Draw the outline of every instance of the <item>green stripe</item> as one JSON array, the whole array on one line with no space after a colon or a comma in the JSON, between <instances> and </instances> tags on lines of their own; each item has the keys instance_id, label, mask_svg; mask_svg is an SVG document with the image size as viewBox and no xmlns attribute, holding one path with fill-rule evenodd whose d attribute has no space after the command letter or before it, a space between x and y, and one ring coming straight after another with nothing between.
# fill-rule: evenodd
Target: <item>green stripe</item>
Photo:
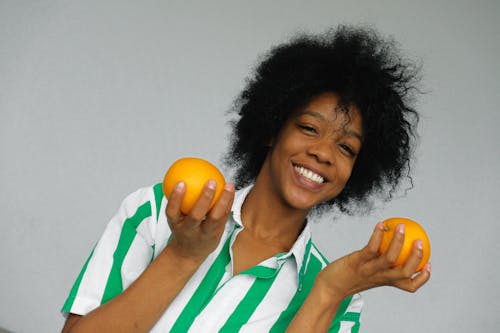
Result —
<instances>
[{"instance_id":1,"label":"green stripe","mask_svg":"<svg viewBox=\"0 0 500 333\"><path fill-rule=\"evenodd\" d=\"M347 313L345 313L352 299L352 296L349 296L343 300L339 306L339 307L335 316L334 321L341 320L348 320L343 318L342 317Z\"/></svg>"},{"instance_id":2,"label":"green stripe","mask_svg":"<svg viewBox=\"0 0 500 333\"><path fill-rule=\"evenodd\" d=\"M359 320L358 320L351 329L351 333L359 333L360 325L360 324Z\"/></svg>"},{"instance_id":3,"label":"green stripe","mask_svg":"<svg viewBox=\"0 0 500 333\"><path fill-rule=\"evenodd\" d=\"M339 319L342 321L347 321L358 322L360 319L360 313L356 312L347 312Z\"/></svg>"},{"instance_id":4,"label":"green stripe","mask_svg":"<svg viewBox=\"0 0 500 333\"><path fill-rule=\"evenodd\" d=\"M251 268L250 268L245 271L240 273L241 274L251 275L255 276L259 278L269 278L273 277L277 273L277 269L264 266L255 266Z\"/></svg>"},{"instance_id":5,"label":"green stripe","mask_svg":"<svg viewBox=\"0 0 500 333\"><path fill-rule=\"evenodd\" d=\"M298 285L299 290L301 290L303 282L303 277L306 271L307 263L307 259L310 255L310 249L312 245L312 241L310 238L308 242L306 245L303 258L302 260L301 267L299 273L299 287Z\"/></svg>"},{"instance_id":6,"label":"green stripe","mask_svg":"<svg viewBox=\"0 0 500 333\"><path fill-rule=\"evenodd\" d=\"M329 261L319 250L316 246L317 245L313 244L312 245L315 249L318 254L320 255L323 260L324 260L325 264L328 264L329 262Z\"/></svg>"},{"instance_id":7,"label":"green stripe","mask_svg":"<svg viewBox=\"0 0 500 333\"><path fill-rule=\"evenodd\" d=\"M84 274L85 273L89 262L93 255L95 247L94 248L91 253L87 259L74 284L66 301L61 310L63 312L70 312L75 299Z\"/></svg>"},{"instance_id":8,"label":"green stripe","mask_svg":"<svg viewBox=\"0 0 500 333\"><path fill-rule=\"evenodd\" d=\"M140 206L133 216L125 220L120 236L118 244L113 256L113 263L101 302L102 305L123 291L121 268L124 260L137 233L137 228L144 219L151 216L151 206L149 202L147 202Z\"/></svg>"},{"instance_id":9,"label":"green stripe","mask_svg":"<svg viewBox=\"0 0 500 333\"><path fill-rule=\"evenodd\" d=\"M360 313L350 312L348 312L342 315L341 313L339 316L340 310L340 308L335 318L330 327L328 331L332 333L337 332L340 330L341 322L353 322L354 324L351 329L351 333L358 333L359 331L360 323L359 321L360 317Z\"/></svg>"},{"instance_id":10,"label":"green stripe","mask_svg":"<svg viewBox=\"0 0 500 333\"><path fill-rule=\"evenodd\" d=\"M316 277L322 268L322 262L315 257L311 256L303 277L302 282L302 287L301 291L297 290L295 294L287 308L283 311L278 319L271 329L270 332L274 333L279 332L284 332L309 293L314 283Z\"/></svg>"},{"instance_id":11,"label":"green stripe","mask_svg":"<svg viewBox=\"0 0 500 333\"><path fill-rule=\"evenodd\" d=\"M241 328L249 319L263 299L271 287L278 274L276 269L274 275L270 278L256 278L252 286L233 312L219 332L220 333L227 333L238 332Z\"/></svg>"},{"instance_id":12,"label":"green stripe","mask_svg":"<svg viewBox=\"0 0 500 333\"><path fill-rule=\"evenodd\" d=\"M174 332L182 333L187 332L197 316L211 300L221 279L225 273L225 269L230 260L229 249L230 241L233 235L230 235L224 245L222 249L200 284L178 318L177 319L170 332L176 333Z\"/></svg>"},{"instance_id":13,"label":"green stripe","mask_svg":"<svg viewBox=\"0 0 500 333\"><path fill-rule=\"evenodd\" d=\"M149 264L150 262L150 264L154 261L155 257L155 249L156 247L154 243L151 247L152 252L150 260Z\"/></svg>"},{"instance_id":14,"label":"green stripe","mask_svg":"<svg viewBox=\"0 0 500 333\"><path fill-rule=\"evenodd\" d=\"M162 183L157 183L153 188L155 201L156 209L156 221L158 221L160 212L161 204L164 196L162 188Z\"/></svg>"}]
</instances>

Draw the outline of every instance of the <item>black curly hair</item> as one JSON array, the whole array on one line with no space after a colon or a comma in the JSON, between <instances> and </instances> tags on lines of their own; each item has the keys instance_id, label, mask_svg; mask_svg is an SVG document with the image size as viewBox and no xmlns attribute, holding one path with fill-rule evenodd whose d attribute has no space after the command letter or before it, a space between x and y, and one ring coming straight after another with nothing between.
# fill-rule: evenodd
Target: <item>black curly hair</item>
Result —
<instances>
[{"instance_id":1,"label":"black curly hair","mask_svg":"<svg viewBox=\"0 0 500 333\"><path fill-rule=\"evenodd\" d=\"M411 186L410 168L416 136L416 128L419 118L413 104L418 88L420 66L403 58L395 41L389 38L383 39L373 28L342 26L318 35L302 34L272 49L258 66L253 76L235 102L232 112L237 113L238 119L232 121L232 144L225 158L226 165L235 169L235 188L241 188L255 181L268 152L268 143L274 139L291 116L315 97L326 92L335 92L340 98L339 107L345 111L354 105L362 115L364 140L351 176L344 189L337 197L314 208L317 213L335 207L345 213L368 212L372 206L374 197L387 201L393 197L404 177L408 177Z\"/></svg>"}]
</instances>

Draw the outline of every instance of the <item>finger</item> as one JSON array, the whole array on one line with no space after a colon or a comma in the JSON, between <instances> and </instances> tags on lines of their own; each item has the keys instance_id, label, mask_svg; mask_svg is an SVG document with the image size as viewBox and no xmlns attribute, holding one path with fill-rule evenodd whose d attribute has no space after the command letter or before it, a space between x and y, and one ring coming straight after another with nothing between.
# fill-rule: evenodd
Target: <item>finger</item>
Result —
<instances>
[{"instance_id":1,"label":"finger","mask_svg":"<svg viewBox=\"0 0 500 333\"><path fill-rule=\"evenodd\" d=\"M371 236L367 244L361 251L362 259L366 261L370 260L379 256L379 249L383 236L383 230L384 226L382 222L377 223Z\"/></svg>"},{"instance_id":2,"label":"finger","mask_svg":"<svg viewBox=\"0 0 500 333\"><path fill-rule=\"evenodd\" d=\"M404 243L404 236L405 228L404 224L398 224L394 233L394 235L390 243L387 251L382 257L382 266L387 268L393 266L398 258Z\"/></svg>"},{"instance_id":3,"label":"finger","mask_svg":"<svg viewBox=\"0 0 500 333\"><path fill-rule=\"evenodd\" d=\"M175 223L179 221L182 215L180 210L182 201L185 193L186 188L185 183L181 181L177 183L171 193L165 210L167 218L170 223Z\"/></svg>"},{"instance_id":4,"label":"finger","mask_svg":"<svg viewBox=\"0 0 500 333\"><path fill-rule=\"evenodd\" d=\"M412 250L406 262L402 265L386 271L386 277L391 280L397 281L398 280L411 278L417 271L417 269L421 261L423 256L422 247L422 240L416 240L413 244Z\"/></svg>"},{"instance_id":5,"label":"finger","mask_svg":"<svg viewBox=\"0 0 500 333\"><path fill-rule=\"evenodd\" d=\"M412 278L396 281L393 285L398 288L410 292L415 292L425 284L430 279L431 271L431 267L430 262L424 265L423 269Z\"/></svg>"},{"instance_id":6,"label":"finger","mask_svg":"<svg viewBox=\"0 0 500 333\"><path fill-rule=\"evenodd\" d=\"M209 180L205 185L196 202L191 210L188 215L191 222L195 225L200 223L206 216L209 209L211 203L214 197L217 184L215 180Z\"/></svg>"},{"instance_id":7,"label":"finger","mask_svg":"<svg viewBox=\"0 0 500 333\"><path fill-rule=\"evenodd\" d=\"M229 183L224 185L224 189L219 198L212 209L211 209L207 218L202 224L206 231L211 231L215 229L219 225L226 222L231 210L234 198L235 189L233 184Z\"/></svg>"},{"instance_id":8,"label":"finger","mask_svg":"<svg viewBox=\"0 0 500 333\"><path fill-rule=\"evenodd\" d=\"M423 256L423 249L422 240L418 240L414 241L412 250L407 260L403 266L403 270L407 276L408 277L409 277L415 273L422 260Z\"/></svg>"}]
</instances>

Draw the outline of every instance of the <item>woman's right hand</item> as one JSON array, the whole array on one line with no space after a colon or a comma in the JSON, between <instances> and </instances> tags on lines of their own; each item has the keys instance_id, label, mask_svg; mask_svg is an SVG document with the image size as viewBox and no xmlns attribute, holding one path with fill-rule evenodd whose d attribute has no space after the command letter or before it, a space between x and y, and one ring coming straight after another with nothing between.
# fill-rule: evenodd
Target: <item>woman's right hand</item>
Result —
<instances>
[{"instance_id":1,"label":"woman's right hand","mask_svg":"<svg viewBox=\"0 0 500 333\"><path fill-rule=\"evenodd\" d=\"M181 203L186 190L186 185L182 182L177 183L172 192L166 208L166 215L172 234L170 241L166 248L180 258L200 264L217 246L224 230L225 225L231 211L235 190L233 184L229 183L225 184L223 191L213 207L209 210L210 205L215 194L216 186L222 186L222 184L218 184L213 180L209 180L206 184L200 196L190 212L186 215L180 212Z\"/></svg>"}]
</instances>

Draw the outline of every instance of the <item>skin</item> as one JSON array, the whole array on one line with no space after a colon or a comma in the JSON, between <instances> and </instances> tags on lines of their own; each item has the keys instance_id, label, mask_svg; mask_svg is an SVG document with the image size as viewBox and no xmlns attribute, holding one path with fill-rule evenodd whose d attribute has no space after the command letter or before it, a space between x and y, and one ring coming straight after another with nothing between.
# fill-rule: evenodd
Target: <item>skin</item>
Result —
<instances>
[{"instance_id":1,"label":"skin","mask_svg":"<svg viewBox=\"0 0 500 333\"><path fill-rule=\"evenodd\" d=\"M345 119L335 111L337 98L330 94L324 94L313 100L310 104L287 121L280 134L271 145L270 152L263 165L252 190L248 195L242 207L242 220L245 226L238 236L233 246L235 274L242 271L275 254L289 250L302 230L306 217L313 206L336 196L341 192L350 176L358 152L361 147L362 129L361 117L356 113L351 114L351 123L344 127ZM301 166L311 170L328 180L321 184L303 177L295 170L294 166ZM253 259L256 253L266 254ZM279 248L274 250L273 245Z\"/></svg>"},{"instance_id":2,"label":"skin","mask_svg":"<svg viewBox=\"0 0 500 333\"><path fill-rule=\"evenodd\" d=\"M278 253L290 250L304 226L307 215L315 205L333 198L341 192L350 176L363 142L362 118L356 108L350 108L348 114L337 111L338 97L335 93L325 93L314 98L306 107L295 114L288 120L279 134L270 144L270 150L253 187L242 206L242 220L245 227L238 235L233 245L233 274L237 274ZM234 185L226 184L223 193L210 212L209 205L214 193L214 182L208 182L200 198L188 215L180 213L180 205L185 189L181 182L176 186L167 205L166 213L172 233L171 241L165 249L134 283L120 295L85 316L70 315L62 332L82 332L95 331L118 332L146 332L150 330L195 271L218 244L231 208L234 197ZM378 222L366 246L331 263L319 273L311 292L289 326L286 332L326 332L337 311L340 302L346 297L362 291L381 286L393 286L413 293L430 279L430 263L417 273L416 269L422 257L421 242L416 241L409 259L403 266L393 267L404 242L404 231L400 225L385 255L378 252L383 233L383 225ZM319 183L309 179L296 170L296 166L304 167L323 177L324 182Z\"/></svg>"}]
</instances>

